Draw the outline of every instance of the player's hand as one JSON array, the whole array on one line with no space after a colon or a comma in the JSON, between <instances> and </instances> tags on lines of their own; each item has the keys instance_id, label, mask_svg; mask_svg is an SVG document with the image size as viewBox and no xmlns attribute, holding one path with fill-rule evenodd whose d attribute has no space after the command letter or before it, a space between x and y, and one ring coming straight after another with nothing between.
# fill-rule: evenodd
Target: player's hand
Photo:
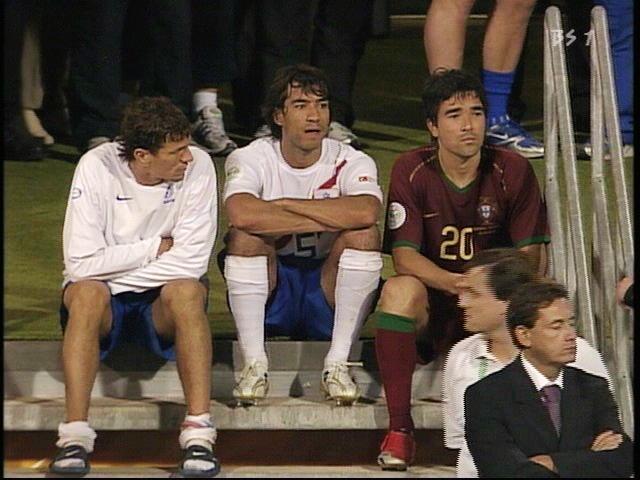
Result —
<instances>
[{"instance_id":1,"label":"player's hand","mask_svg":"<svg viewBox=\"0 0 640 480\"><path fill-rule=\"evenodd\" d=\"M623 440L623 436L610 430L603 432L596 437L591 447L591 451L597 451L612 450L617 448L621 444Z\"/></svg>"},{"instance_id":2,"label":"player's hand","mask_svg":"<svg viewBox=\"0 0 640 480\"><path fill-rule=\"evenodd\" d=\"M463 274L456 273L450 272L446 272L446 275L443 275L442 279L441 290L450 295L458 295L460 290L459 285L460 282L463 278Z\"/></svg>"},{"instance_id":3,"label":"player's hand","mask_svg":"<svg viewBox=\"0 0 640 480\"><path fill-rule=\"evenodd\" d=\"M616 289L616 298L619 304L625 306L624 302L624 298L626 293L628 289L633 283L633 279L629 277L623 277L618 283Z\"/></svg>"},{"instance_id":4,"label":"player's hand","mask_svg":"<svg viewBox=\"0 0 640 480\"><path fill-rule=\"evenodd\" d=\"M552 458L548 455L535 455L537 456L529 457L529 460L533 462L543 466L548 469L555 472L555 466Z\"/></svg>"},{"instance_id":5,"label":"player's hand","mask_svg":"<svg viewBox=\"0 0 640 480\"><path fill-rule=\"evenodd\" d=\"M173 238L171 237L162 237L158 250L156 258L172 248L173 244Z\"/></svg>"}]
</instances>

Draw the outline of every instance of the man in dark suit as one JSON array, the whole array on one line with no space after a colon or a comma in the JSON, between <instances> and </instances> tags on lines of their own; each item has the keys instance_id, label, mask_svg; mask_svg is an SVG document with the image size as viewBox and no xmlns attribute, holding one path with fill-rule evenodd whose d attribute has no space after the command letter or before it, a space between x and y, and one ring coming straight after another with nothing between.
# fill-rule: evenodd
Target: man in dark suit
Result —
<instances>
[{"instance_id":1,"label":"man in dark suit","mask_svg":"<svg viewBox=\"0 0 640 480\"><path fill-rule=\"evenodd\" d=\"M575 360L576 338L573 310L564 287L550 281L522 284L514 294L507 311L509 329L515 343L522 351L516 360L500 371L486 377L468 388L465 393L465 434L480 477L628 477L632 474L633 445L622 429L615 402L604 379L565 365Z\"/></svg>"}]
</instances>

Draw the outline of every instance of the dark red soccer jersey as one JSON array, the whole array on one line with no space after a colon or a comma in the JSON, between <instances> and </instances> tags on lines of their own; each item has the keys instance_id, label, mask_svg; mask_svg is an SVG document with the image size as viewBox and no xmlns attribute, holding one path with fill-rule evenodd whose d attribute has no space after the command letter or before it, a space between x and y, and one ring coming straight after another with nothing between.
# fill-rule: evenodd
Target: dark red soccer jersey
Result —
<instances>
[{"instance_id":1,"label":"dark red soccer jersey","mask_svg":"<svg viewBox=\"0 0 640 480\"><path fill-rule=\"evenodd\" d=\"M546 211L535 174L528 161L517 154L500 148L483 147L479 176L465 188L459 188L448 179L442 170L434 147L423 147L401 154L394 164L391 175L383 249L388 254L395 247L410 246L445 270L462 273L464 264L473 257L474 253L489 248L513 246L517 248L532 244L549 242Z\"/></svg>"}]
</instances>

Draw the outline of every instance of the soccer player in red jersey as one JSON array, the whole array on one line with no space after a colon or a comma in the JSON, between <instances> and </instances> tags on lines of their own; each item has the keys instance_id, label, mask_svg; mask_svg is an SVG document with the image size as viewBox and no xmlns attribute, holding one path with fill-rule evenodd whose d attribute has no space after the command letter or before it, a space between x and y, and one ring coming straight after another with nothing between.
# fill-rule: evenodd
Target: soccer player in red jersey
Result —
<instances>
[{"instance_id":1,"label":"soccer player in red jersey","mask_svg":"<svg viewBox=\"0 0 640 480\"><path fill-rule=\"evenodd\" d=\"M528 253L534 265L546 265L545 244L549 242L546 212L534 171L528 161L513 151L485 145L486 100L480 80L459 70L437 70L425 83L422 98L428 129L434 139L434 144L404 153L395 162L391 175L383 251L391 253L397 275L387 280L382 291L377 315L376 352L386 396L390 420L389 431L382 444L378 462L383 469L404 470L414 458L413 422L410 411L412 375L416 362L426 363L445 354L452 345L467 335L463 330L462 314L457 305L458 284L464 264L482 249L513 246Z\"/></svg>"}]
</instances>

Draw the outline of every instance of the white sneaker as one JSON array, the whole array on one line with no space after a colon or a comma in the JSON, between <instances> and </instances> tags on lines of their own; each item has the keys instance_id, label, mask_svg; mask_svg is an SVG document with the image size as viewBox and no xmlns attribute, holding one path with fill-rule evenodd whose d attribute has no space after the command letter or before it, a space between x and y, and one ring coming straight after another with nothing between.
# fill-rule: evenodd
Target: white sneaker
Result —
<instances>
[{"instance_id":1,"label":"white sneaker","mask_svg":"<svg viewBox=\"0 0 640 480\"><path fill-rule=\"evenodd\" d=\"M351 405L359 398L360 394L359 388L349 373L348 367L353 366L362 366L362 363L340 362L336 362L326 366L322 373L321 384L321 389L325 396L336 401L337 405Z\"/></svg>"},{"instance_id":2,"label":"white sneaker","mask_svg":"<svg viewBox=\"0 0 640 480\"><path fill-rule=\"evenodd\" d=\"M33 109L22 109L24 122L29 132L32 136L42 138L44 145L53 145L55 142L54 138L45 130L41 123L39 118Z\"/></svg>"},{"instance_id":3,"label":"white sneaker","mask_svg":"<svg viewBox=\"0 0 640 480\"><path fill-rule=\"evenodd\" d=\"M263 124L256 130L253 136L254 139L262 138L271 136L272 132L270 128L267 124Z\"/></svg>"},{"instance_id":4,"label":"white sneaker","mask_svg":"<svg viewBox=\"0 0 640 480\"><path fill-rule=\"evenodd\" d=\"M265 399L269 388L267 367L262 361L254 360L245 366L233 391L233 395L239 404L248 404L257 405L259 400Z\"/></svg>"},{"instance_id":5,"label":"white sneaker","mask_svg":"<svg viewBox=\"0 0 640 480\"><path fill-rule=\"evenodd\" d=\"M192 125L192 132L194 140L200 145L206 148L212 154L222 156L226 156L237 148L237 144L227 136L224 126L223 117L221 110L214 106L206 106L199 111L196 120Z\"/></svg>"},{"instance_id":6,"label":"white sneaker","mask_svg":"<svg viewBox=\"0 0 640 480\"><path fill-rule=\"evenodd\" d=\"M336 121L332 121L329 126L328 137L329 138L333 139L352 146L357 149L361 148L362 146L358 137L347 127L340 123Z\"/></svg>"},{"instance_id":7,"label":"white sneaker","mask_svg":"<svg viewBox=\"0 0 640 480\"><path fill-rule=\"evenodd\" d=\"M578 154L576 155L580 158L591 158L593 148L591 143L586 143L582 145L582 151L580 151L580 146L577 146ZM622 144L622 154L623 158L630 158L634 157L634 144ZM605 143L604 150L604 160L610 160L611 158L609 145Z\"/></svg>"}]
</instances>

